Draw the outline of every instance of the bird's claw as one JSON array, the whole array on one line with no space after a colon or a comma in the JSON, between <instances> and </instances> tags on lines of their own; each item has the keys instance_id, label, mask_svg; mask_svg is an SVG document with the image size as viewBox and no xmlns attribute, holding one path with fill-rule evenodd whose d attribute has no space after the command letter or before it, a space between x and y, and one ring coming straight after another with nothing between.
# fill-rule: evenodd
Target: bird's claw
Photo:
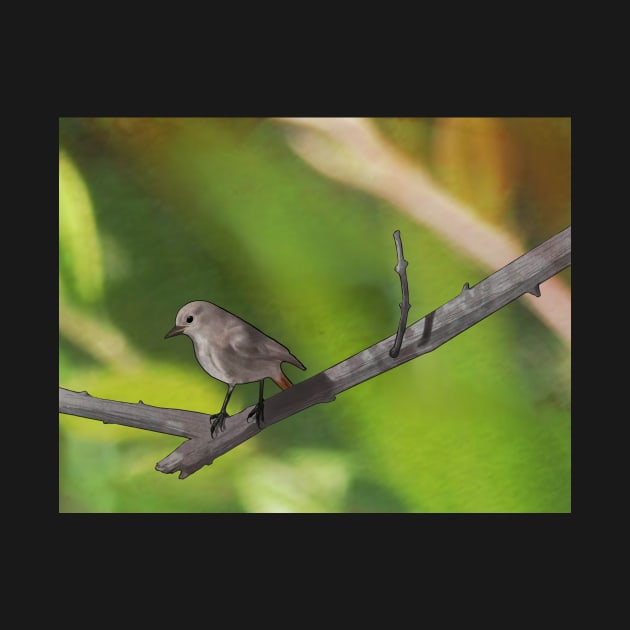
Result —
<instances>
[{"instance_id":1,"label":"bird's claw","mask_svg":"<svg viewBox=\"0 0 630 630\"><path fill-rule=\"evenodd\" d=\"M262 424L264 421L264 404L265 403L261 402L256 405L248 415L247 419L249 420L252 416L255 416L257 425L259 429L262 429Z\"/></svg>"},{"instance_id":2,"label":"bird's claw","mask_svg":"<svg viewBox=\"0 0 630 630\"><path fill-rule=\"evenodd\" d=\"M224 412L225 413L212 414L209 416L210 422L210 428L211 438L214 438L214 435L217 430L225 431L225 418L230 416Z\"/></svg>"}]
</instances>

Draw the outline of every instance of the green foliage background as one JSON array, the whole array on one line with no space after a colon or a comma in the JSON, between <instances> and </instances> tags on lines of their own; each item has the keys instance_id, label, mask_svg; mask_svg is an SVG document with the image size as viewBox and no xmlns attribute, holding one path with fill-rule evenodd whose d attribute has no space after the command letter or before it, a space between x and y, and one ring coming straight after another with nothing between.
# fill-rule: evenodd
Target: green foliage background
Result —
<instances>
[{"instance_id":1,"label":"green foliage background","mask_svg":"<svg viewBox=\"0 0 630 630\"><path fill-rule=\"evenodd\" d=\"M163 339L181 305L193 299L210 300L241 316L288 346L308 368L305 373L286 365L288 376L296 383L396 332L400 295L392 233L402 231L411 297L410 324L455 296L465 281L475 284L489 274L390 204L319 175L290 150L281 123L262 119L108 119L60 118L59 252L60 295L59 385L99 397L209 412L218 411L226 389L198 367L188 338ZM59 414L59 508L60 512L567 512L571 510L570 359L568 350L521 302L515 302L435 351L341 394L333 404L320 405L273 426L185 480L155 472L154 464L178 446L182 439ZM570 224L570 119L376 119L381 132L483 218L517 235L528 249ZM228 409L234 413L255 401L258 385L238 386ZM268 381L267 397L278 390Z\"/></svg>"}]
</instances>

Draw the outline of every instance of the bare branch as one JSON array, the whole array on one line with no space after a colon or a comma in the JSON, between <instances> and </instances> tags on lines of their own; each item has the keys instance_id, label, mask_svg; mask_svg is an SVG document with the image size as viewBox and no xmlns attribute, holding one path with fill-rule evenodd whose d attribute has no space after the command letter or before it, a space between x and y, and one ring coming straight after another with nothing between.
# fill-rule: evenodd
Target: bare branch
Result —
<instances>
[{"instance_id":1,"label":"bare branch","mask_svg":"<svg viewBox=\"0 0 630 630\"><path fill-rule=\"evenodd\" d=\"M141 401L135 404L103 399L90 396L86 391L76 392L59 387L59 412L102 421L105 424L117 424L125 426L189 438L205 438L209 433L208 415L195 412L173 409L168 409L146 405Z\"/></svg>"},{"instance_id":2,"label":"bare branch","mask_svg":"<svg viewBox=\"0 0 630 630\"><path fill-rule=\"evenodd\" d=\"M390 350L395 340L393 335L326 370L303 381L265 401L265 428L313 405L334 400L336 395L377 375L433 350L526 293L539 295L541 284L571 264L571 227L561 232L512 262L472 287L465 283L459 295L408 327L397 358L390 357ZM225 432L212 439L207 415L194 412L152 407L141 403L133 404L102 400L60 388L59 412L190 438L155 466L158 471L168 473L179 471L181 480L259 432L257 425L247 419L251 406L230 418Z\"/></svg>"},{"instance_id":3,"label":"bare branch","mask_svg":"<svg viewBox=\"0 0 630 630\"><path fill-rule=\"evenodd\" d=\"M417 163L413 161L387 140L370 119L329 117L319 118L276 118L286 126L289 146L311 166L326 176L382 198L432 230L441 238L489 270L500 268L523 253L522 245L515 235L483 219L447 192ZM546 288L546 300L535 300L528 295L524 297L525 305L530 308L566 343L570 346L570 292L560 278L553 278Z\"/></svg>"},{"instance_id":4,"label":"bare branch","mask_svg":"<svg viewBox=\"0 0 630 630\"><path fill-rule=\"evenodd\" d=\"M394 231L394 239L396 244L397 256L398 261L395 270L400 276L402 296L402 301L400 304L401 315L394 345L390 351L390 355L393 359L398 356L402 342L407 323L408 312L411 306L409 302L409 291L406 270L408 263L404 258L400 230Z\"/></svg>"}]
</instances>

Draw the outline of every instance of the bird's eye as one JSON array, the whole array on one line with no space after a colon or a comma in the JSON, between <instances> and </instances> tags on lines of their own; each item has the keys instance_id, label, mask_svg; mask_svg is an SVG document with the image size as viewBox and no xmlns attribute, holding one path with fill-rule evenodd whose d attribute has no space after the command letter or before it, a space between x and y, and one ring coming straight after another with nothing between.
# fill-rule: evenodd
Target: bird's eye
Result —
<instances>
[{"instance_id":1,"label":"bird's eye","mask_svg":"<svg viewBox=\"0 0 630 630\"><path fill-rule=\"evenodd\" d=\"M193 316L188 316L186 320L188 324L192 323L193 319Z\"/></svg>"}]
</instances>

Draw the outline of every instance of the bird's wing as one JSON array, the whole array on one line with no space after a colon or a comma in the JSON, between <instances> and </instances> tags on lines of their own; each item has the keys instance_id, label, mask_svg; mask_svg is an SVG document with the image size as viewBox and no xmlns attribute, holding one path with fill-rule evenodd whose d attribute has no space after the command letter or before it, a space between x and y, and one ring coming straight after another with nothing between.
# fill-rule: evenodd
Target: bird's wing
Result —
<instances>
[{"instance_id":1,"label":"bird's wing","mask_svg":"<svg viewBox=\"0 0 630 630\"><path fill-rule=\"evenodd\" d=\"M231 330L229 337L229 345L232 351L242 357L252 360L271 360L284 361L292 364L302 369L306 369L300 361L295 357L291 353L287 348L261 331L250 325L245 326L239 326L237 330Z\"/></svg>"}]
</instances>

